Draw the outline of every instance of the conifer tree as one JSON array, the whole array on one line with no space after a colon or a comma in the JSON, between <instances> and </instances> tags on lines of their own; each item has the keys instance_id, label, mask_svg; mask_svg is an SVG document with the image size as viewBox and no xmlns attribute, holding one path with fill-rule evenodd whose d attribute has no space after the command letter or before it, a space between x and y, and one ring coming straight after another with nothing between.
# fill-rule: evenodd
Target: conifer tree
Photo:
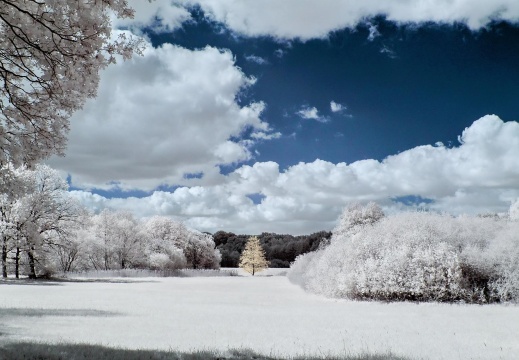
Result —
<instances>
[{"instance_id":1,"label":"conifer tree","mask_svg":"<svg viewBox=\"0 0 519 360\"><path fill-rule=\"evenodd\" d=\"M241 255L239 263L239 267L252 274L253 276L257 272L264 270L268 268L268 262L265 257L265 253L261 245L259 240L257 236L253 236L248 239L245 248Z\"/></svg>"}]
</instances>

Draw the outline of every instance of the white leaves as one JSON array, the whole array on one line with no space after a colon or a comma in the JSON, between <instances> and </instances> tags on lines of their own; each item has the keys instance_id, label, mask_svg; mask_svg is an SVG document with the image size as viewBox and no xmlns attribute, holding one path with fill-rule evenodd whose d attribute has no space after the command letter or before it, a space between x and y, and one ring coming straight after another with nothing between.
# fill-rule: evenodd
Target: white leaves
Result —
<instances>
[{"instance_id":1,"label":"white leaves","mask_svg":"<svg viewBox=\"0 0 519 360\"><path fill-rule=\"evenodd\" d=\"M48 261L50 249L55 249L61 268L69 267L68 255L75 256L74 244L69 241L69 237L78 229L78 225L85 212L77 200L71 197L67 191L67 184L55 170L43 165L37 165L34 169L18 168L13 170L8 167L4 167L2 172L8 176L2 178L4 182L4 194L0 198L0 232L2 236L4 260L9 252L17 247L16 256L18 262L20 251L28 255L30 268L30 276L37 276L36 266L42 271L48 272L55 267ZM60 250L69 248L73 251L66 253ZM4 276L8 275L4 272Z\"/></svg>"},{"instance_id":2,"label":"white leaves","mask_svg":"<svg viewBox=\"0 0 519 360\"><path fill-rule=\"evenodd\" d=\"M87 98L95 97L99 79L98 71L115 60L115 55L119 54L127 59L134 50L140 48L140 41L129 38L125 35L114 41L110 40L111 27L107 11L113 10L119 17L132 17L132 11L123 0L106 0L93 2L88 0L44 1L20 1L4 0L0 4L0 98L3 102L0 108L0 162L10 161L16 164L27 163L32 164L53 154L63 154L71 114L83 106Z\"/></svg>"},{"instance_id":3,"label":"white leaves","mask_svg":"<svg viewBox=\"0 0 519 360\"><path fill-rule=\"evenodd\" d=\"M511 204L509 211L509 215L511 220L514 220L519 221L519 197L515 202Z\"/></svg>"},{"instance_id":4,"label":"white leaves","mask_svg":"<svg viewBox=\"0 0 519 360\"><path fill-rule=\"evenodd\" d=\"M360 231L364 227L368 225L372 225L384 217L384 213L379 205L373 202L370 202L364 206L359 203L355 203L351 204L344 209L339 219L338 224L333 231L335 237L342 237L352 235Z\"/></svg>"},{"instance_id":5,"label":"white leaves","mask_svg":"<svg viewBox=\"0 0 519 360\"><path fill-rule=\"evenodd\" d=\"M430 213L403 213L383 218L371 226L361 226L354 231L345 231L335 234L330 246L313 254L297 258L289 277L310 291L333 297L366 298L389 300L423 300L450 301L459 300L478 302L519 300L519 266L519 226L517 222L499 218L472 217L466 216L455 217Z\"/></svg>"},{"instance_id":6,"label":"white leaves","mask_svg":"<svg viewBox=\"0 0 519 360\"><path fill-rule=\"evenodd\" d=\"M171 268L175 263L176 268L182 267L203 268L218 268L220 261L220 253L215 247L212 236L189 229L182 223L163 216L154 216L146 221L143 225L143 240L146 242L147 250L150 254L155 254L159 253L166 254L170 260L168 267Z\"/></svg>"}]
</instances>

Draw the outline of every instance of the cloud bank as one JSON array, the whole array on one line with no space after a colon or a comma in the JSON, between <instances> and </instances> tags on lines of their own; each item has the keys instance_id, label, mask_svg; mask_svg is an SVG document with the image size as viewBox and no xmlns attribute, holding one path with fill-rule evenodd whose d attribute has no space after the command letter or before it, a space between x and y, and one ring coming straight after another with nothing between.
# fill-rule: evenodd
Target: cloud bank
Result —
<instances>
[{"instance_id":1,"label":"cloud bank","mask_svg":"<svg viewBox=\"0 0 519 360\"><path fill-rule=\"evenodd\" d=\"M426 22L447 23L463 22L473 30L478 30L494 20L503 20L515 23L519 21L519 2L515 0L377 0L323 0L319 1L309 0L187 0L155 0L150 3L144 0L129 0L130 5L136 10L135 19L112 19L116 27L129 28L139 33L139 28L149 27L158 32L162 32L177 29L184 23L192 20L189 10L194 7L200 7L210 19L223 24L233 32L246 36L270 36L281 39L292 39L297 38L303 40L326 37L331 31L354 27L358 24L368 22L371 40L380 35L376 27L369 23L370 18L381 15L385 16L388 20L400 23L422 23Z\"/></svg>"},{"instance_id":2,"label":"cloud bank","mask_svg":"<svg viewBox=\"0 0 519 360\"><path fill-rule=\"evenodd\" d=\"M410 195L432 200L430 204L418 205L438 211L444 211L455 214L466 213L505 212L519 195L519 122L505 122L494 115L488 115L476 121L459 136L459 147L448 148L440 144L420 146L389 157L380 162L375 160L362 160L350 164L342 163L335 164L321 160L308 163L300 163L281 171L275 162L258 162L251 166L245 164L226 176L220 184L203 186L181 187L172 192L156 191L150 196L142 198L110 199L80 191L73 193L84 203L92 208L99 209L106 207L131 210L140 216L165 215L184 220L191 226L200 230L212 231L223 229L240 233L258 233L264 231L272 231L298 234L332 228L342 208L350 201L377 201L389 212L414 208L398 202L396 198ZM249 198L250 194L261 194L264 199L257 205Z\"/></svg>"},{"instance_id":3,"label":"cloud bank","mask_svg":"<svg viewBox=\"0 0 519 360\"><path fill-rule=\"evenodd\" d=\"M271 36L283 39L299 38L303 40L326 37L329 32L348 27L353 27L359 23L378 15L385 15L388 20L405 23L415 23L430 22L447 23L464 22L472 29L476 30L497 19L515 22L519 21L519 2L515 0L385 0L324 0L318 1L308 0L185 0L178 3L190 6L199 6L213 19L224 24L233 31L248 36Z\"/></svg>"}]
</instances>

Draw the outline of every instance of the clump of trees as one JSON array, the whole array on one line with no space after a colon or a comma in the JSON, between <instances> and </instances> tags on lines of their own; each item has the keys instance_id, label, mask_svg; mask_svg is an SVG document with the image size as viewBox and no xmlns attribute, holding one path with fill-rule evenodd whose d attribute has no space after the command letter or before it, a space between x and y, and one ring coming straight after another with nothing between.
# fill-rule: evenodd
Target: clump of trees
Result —
<instances>
[{"instance_id":1,"label":"clump of trees","mask_svg":"<svg viewBox=\"0 0 519 360\"><path fill-rule=\"evenodd\" d=\"M129 212L105 210L95 215L91 214L74 199L68 191L68 184L63 180L58 172L45 165L38 165L33 168L13 168L9 166L0 168L3 192L0 196L0 237L2 277L27 275L31 278L50 275L54 273L93 269L100 270L135 268L144 268L164 270L183 268L219 268L221 257L210 235L189 229L184 224L165 217L158 216L143 220L138 220Z\"/></svg>"},{"instance_id":2,"label":"clump of trees","mask_svg":"<svg viewBox=\"0 0 519 360\"><path fill-rule=\"evenodd\" d=\"M326 242L331 236L332 232L322 231L309 235L293 236L293 235L269 233L263 233L257 236L264 251L267 259L271 268L288 268L298 255L317 250L322 242ZM218 231L213 236L214 242L222 257L221 267L239 267L239 260L247 241L251 235L237 235L230 232Z\"/></svg>"},{"instance_id":3,"label":"clump of trees","mask_svg":"<svg viewBox=\"0 0 519 360\"><path fill-rule=\"evenodd\" d=\"M23 272L27 272L29 277L35 278L38 273L45 273L50 265L48 261L49 254L66 245L78 227L86 211L67 193L68 185L55 170L43 165L39 165L32 169L24 167L14 169L6 165L0 169L3 191L0 197L0 226L2 269L2 276L7 278L8 266L12 265L15 276L19 277L22 268L27 267Z\"/></svg>"},{"instance_id":4,"label":"clump of trees","mask_svg":"<svg viewBox=\"0 0 519 360\"><path fill-rule=\"evenodd\" d=\"M256 272L262 271L268 268L268 262L265 257L265 252L262 247L259 240L257 236L253 236L248 239L245 248L240 257L239 267L243 269L254 276Z\"/></svg>"},{"instance_id":5,"label":"clump of trees","mask_svg":"<svg viewBox=\"0 0 519 360\"><path fill-rule=\"evenodd\" d=\"M61 271L74 270L107 270L133 268L163 270L168 270L184 268L203 269L215 269L219 267L221 257L210 235L189 229L182 223L163 216L156 216L143 220L137 220L130 212L114 211L106 209L100 213L91 217L88 223L77 232L73 241L83 247L81 252L76 256L72 269L59 268Z\"/></svg>"},{"instance_id":6,"label":"clump of trees","mask_svg":"<svg viewBox=\"0 0 519 360\"><path fill-rule=\"evenodd\" d=\"M310 291L328 296L355 299L430 301L461 301L477 303L519 301L519 222L508 217L489 216L462 216L454 217L449 215L423 212L404 213L383 217L380 208L375 204L362 205L354 204L344 210L337 227L334 231L329 245L315 252L297 257L289 273L289 278Z\"/></svg>"}]
</instances>

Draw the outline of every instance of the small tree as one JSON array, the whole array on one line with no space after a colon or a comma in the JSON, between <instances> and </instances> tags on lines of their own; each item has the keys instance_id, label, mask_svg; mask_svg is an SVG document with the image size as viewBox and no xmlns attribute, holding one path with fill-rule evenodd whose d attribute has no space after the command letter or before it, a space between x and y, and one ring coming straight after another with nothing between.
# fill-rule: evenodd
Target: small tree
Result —
<instances>
[{"instance_id":1,"label":"small tree","mask_svg":"<svg viewBox=\"0 0 519 360\"><path fill-rule=\"evenodd\" d=\"M268 268L268 263L265 257L265 253L261 245L259 240L257 236L253 236L248 239L245 248L241 255L239 263L239 267L252 274L253 276L256 272L264 270Z\"/></svg>"}]
</instances>

